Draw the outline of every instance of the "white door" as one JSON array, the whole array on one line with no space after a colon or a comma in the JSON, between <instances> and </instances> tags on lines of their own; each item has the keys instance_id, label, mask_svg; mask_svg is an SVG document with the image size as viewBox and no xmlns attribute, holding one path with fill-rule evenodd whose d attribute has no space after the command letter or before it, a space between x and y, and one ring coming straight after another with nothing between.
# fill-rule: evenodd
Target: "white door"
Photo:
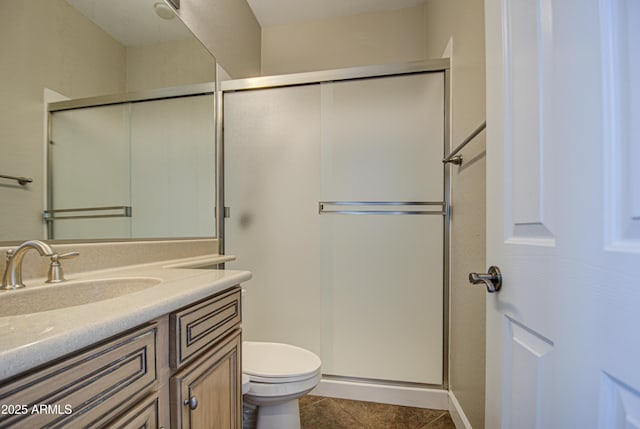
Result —
<instances>
[{"instance_id":1,"label":"white door","mask_svg":"<svg viewBox=\"0 0 640 429\"><path fill-rule=\"evenodd\" d=\"M640 267L640 0L486 0L487 64L487 263L501 267L503 278L502 291L487 296L487 365L486 428L640 428L640 282L635 268Z\"/></svg>"}]
</instances>

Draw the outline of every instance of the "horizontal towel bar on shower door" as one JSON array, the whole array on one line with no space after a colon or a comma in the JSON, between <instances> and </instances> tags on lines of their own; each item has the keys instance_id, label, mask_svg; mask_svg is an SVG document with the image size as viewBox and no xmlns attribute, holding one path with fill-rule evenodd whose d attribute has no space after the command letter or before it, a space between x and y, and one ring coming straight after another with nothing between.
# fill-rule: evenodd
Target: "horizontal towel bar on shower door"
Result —
<instances>
[{"instance_id":1,"label":"horizontal towel bar on shower door","mask_svg":"<svg viewBox=\"0 0 640 429\"><path fill-rule=\"evenodd\" d=\"M132 217L132 206L110 206L108 207L74 208L70 209L65 209L45 210L43 214L43 219L48 222L56 220L77 219L107 218L122 217ZM63 216L55 215L58 213L73 213L96 212L94 211L109 212L113 212L115 213L92 214L63 215Z\"/></svg>"},{"instance_id":2,"label":"horizontal towel bar on shower door","mask_svg":"<svg viewBox=\"0 0 640 429\"><path fill-rule=\"evenodd\" d=\"M319 214L363 215L446 215L446 206L444 202L423 202L401 201L339 201L323 201L319 203ZM424 210L420 208L426 206L439 207L439 210ZM350 207L347 210L344 206ZM334 208L330 206L340 206Z\"/></svg>"}]
</instances>

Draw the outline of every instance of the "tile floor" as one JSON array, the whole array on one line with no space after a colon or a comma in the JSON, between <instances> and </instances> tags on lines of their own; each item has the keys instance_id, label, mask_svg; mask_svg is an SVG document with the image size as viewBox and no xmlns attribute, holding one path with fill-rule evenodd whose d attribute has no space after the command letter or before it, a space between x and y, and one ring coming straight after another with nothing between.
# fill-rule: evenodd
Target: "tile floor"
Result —
<instances>
[{"instance_id":1,"label":"tile floor","mask_svg":"<svg viewBox=\"0 0 640 429\"><path fill-rule=\"evenodd\" d=\"M426 409L356 401L307 395L300 400L301 429L456 429L448 411Z\"/></svg>"}]
</instances>

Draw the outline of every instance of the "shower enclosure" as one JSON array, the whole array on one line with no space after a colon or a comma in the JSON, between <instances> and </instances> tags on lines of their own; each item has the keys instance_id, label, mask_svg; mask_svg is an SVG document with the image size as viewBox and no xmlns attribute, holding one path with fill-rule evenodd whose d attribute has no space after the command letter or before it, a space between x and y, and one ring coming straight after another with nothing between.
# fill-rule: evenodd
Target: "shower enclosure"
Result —
<instances>
[{"instance_id":1,"label":"shower enclosure","mask_svg":"<svg viewBox=\"0 0 640 429\"><path fill-rule=\"evenodd\" d=\"M324 377L437 386L446 385L446 309L448 210L448 185L442 160L447 142L448 59L405 66L369 67L222 82L221 93L224 165L224 200L228 217L222 224L225 253L236 255L238 260L226 266L251 270L254 278L245 284L244 339L283 342L306 348L322 357Z\"/></svg>"},{"instance_id":2,"label":"shower enclosure","mask_svg":"<svg viewBox=\"0 0 640 429\"><path fill-rule=\"evenodd\" d=\"M213 83L131 94L49 103L48 182L48 202L44 217L47 222L49 239L161 238L213 237L216 233L213 219L215 195L215 100Z\"/></svg>"}]
</instances>

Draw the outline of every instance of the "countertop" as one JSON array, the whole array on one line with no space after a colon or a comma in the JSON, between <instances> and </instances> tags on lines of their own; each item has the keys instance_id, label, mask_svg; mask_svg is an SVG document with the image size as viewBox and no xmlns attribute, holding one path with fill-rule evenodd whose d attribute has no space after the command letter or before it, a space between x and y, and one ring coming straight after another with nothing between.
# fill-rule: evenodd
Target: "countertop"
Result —
<instances>
[{"instance_id":1,"label":"countertop","mask_svg":"<svg viewBox=\"0 0 640 429\"><path fill-rule=\"evenodd\" d=\"M144 290L89 304L23 315L0 317L0 381L18 374L147 322L250 279L252 273L245 271L197 269L233 259L233 257L215 255L155 263L65 276L68 282L92 279L103 279L129 277L151 277L161 279L161 284ZM44 278L27 285L27 288L45 287L50 288L63 287L63 285L44 285ZM0 292L0 301L4 294L19 293L19 291Z\"/></svg>"}]
</instances>

